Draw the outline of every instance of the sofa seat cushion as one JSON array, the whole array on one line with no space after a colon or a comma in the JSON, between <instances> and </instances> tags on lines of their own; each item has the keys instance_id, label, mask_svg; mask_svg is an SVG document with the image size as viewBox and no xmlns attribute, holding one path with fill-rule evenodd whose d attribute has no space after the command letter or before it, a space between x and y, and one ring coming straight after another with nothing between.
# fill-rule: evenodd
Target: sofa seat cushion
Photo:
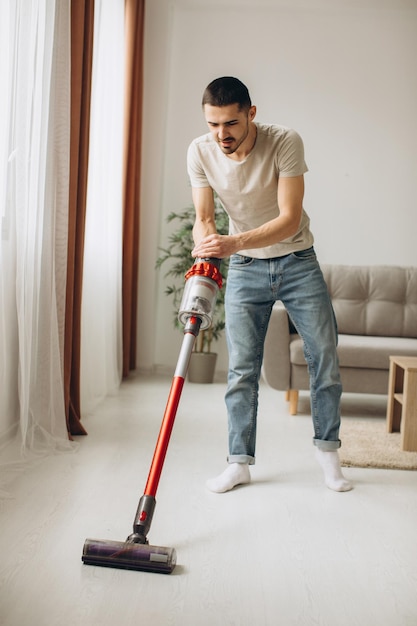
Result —
<instances>
[{"instance_id":1,"label":"sofa seat cushion","mask_svg":"<svg viewBox=\"0 0 417 626\"><path fill-rule=\"evenodd\" d=\"M389 355L417 356L417 339L390 337L384 337L353 335L339 334L338 352L340 367L348 368L375 369L389 370ZM293 334L290 339L290 360L293 365L305 365L305 361L303 349L303 343L299 335Z\"/></svg>"}]
</instances>

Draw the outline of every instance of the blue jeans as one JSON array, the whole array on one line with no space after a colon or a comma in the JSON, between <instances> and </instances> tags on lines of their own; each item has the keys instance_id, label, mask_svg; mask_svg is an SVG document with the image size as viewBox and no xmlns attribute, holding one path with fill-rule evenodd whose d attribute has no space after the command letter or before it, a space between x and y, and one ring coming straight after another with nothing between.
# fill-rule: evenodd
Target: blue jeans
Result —
<instances>
[{"instance_id":1,"label":"blue jeans","mask_svg":"<svg viewBox=\"0 0 417 626\"><path fill-rule=\"evenodd\" d=\"M230 260L225 298L226 332L229 355L228 385L225 397L229 424L229 463L235 462L255 464L256 429L259 383L266 333L273 305L277 300L281 300L304 343L304 354L308 365L310 381L311 407L314 431L313 444L324 450L334 450L340 447L339 433L340 421L340 399L342 391L337 353L337 327L332 305L324 279L313 248L270 259L256 259L234 254Z\"/></svg>"}]
</instances>

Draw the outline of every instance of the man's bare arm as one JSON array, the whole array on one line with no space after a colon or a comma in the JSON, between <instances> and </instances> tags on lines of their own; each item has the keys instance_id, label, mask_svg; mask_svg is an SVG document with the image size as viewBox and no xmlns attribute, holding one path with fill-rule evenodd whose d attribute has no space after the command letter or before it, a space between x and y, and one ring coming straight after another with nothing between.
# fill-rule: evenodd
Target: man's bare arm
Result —
<instances>
[{"instance_id":1,"label":"man's bare arm","mask_svg":"<svg viewBox=\"0 0 417 626\"><path fill-rule=\"evenodd\" d=\"M211 187L207 187L203 188L192 188L192 196L196 214L193 230L193 236L195 244L197 245L208 236L216 233L215 215L215 211L213 191Z\"/></svg>"}]
</instances>

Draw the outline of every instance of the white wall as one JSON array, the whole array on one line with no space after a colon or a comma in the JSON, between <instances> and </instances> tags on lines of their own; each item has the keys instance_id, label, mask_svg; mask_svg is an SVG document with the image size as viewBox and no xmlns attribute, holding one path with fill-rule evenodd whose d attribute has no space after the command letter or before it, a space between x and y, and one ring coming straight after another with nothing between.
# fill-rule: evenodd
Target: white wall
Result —
<instances>
[{"instance_id":1,"label":"white wall","mask_svg":"<svg viewBox=\"0 0 417 626\"><path fill-rule=\"evenodd\" d=\"M173 330L171 304L163 293L165 283L162 273L154 270L158 246L165 244L167 235L166 214L189 205L191 197L185 162L187 146L194 137L207 131L200 106L202 91L212 79L222 75L234 75L245 81L258 108L257 121L278 123L296 128L304 139L307 163L305 207L310 216L320 261L328 263L417 265L417 213L415 209L417 192L417 75L415 69L417 54L417 0L315 0L303 1L176 0L149 0L146 9L145 104L142 184L143 188L139 302L138 364L140 369L175 365L182 334ZM226 369L226 350L221 345L219 368Z\"/></svg>"}]
</instances>

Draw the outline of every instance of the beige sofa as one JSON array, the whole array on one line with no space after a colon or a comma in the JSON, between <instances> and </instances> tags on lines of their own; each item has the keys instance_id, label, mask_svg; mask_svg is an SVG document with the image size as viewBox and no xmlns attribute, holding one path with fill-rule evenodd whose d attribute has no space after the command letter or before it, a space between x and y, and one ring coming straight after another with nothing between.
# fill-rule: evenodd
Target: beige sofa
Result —
<instances>
[{"instance_id":1,"label":"beige sofa","mask_svg":"<svg viewBox=\"0 0 417 626\"><path fill-rule=\"evenodd\" d=\"M338 352L343 390L347 392L374 394L388 394L389 355L417 355L417 268L388 266L365 266L323 265L322 269L335 310L339 334ZM301 340L289 321L285 308L278 302L273 309L266 339L262 373L265 380L272 388L287 392L291 414L297 414L298 391L309 389L309 377Z\"/></svg>"}]
</instances>

